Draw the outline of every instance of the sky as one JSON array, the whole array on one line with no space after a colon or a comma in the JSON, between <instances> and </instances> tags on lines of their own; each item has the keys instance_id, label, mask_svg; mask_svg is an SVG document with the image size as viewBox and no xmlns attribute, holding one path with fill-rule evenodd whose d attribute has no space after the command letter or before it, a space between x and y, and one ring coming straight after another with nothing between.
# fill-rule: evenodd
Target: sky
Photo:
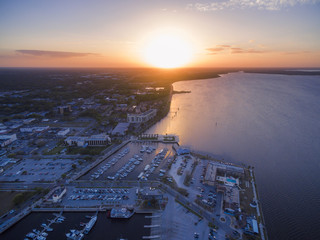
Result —
<instances>
[{"instance_id":1,"label":"sky","mask_svg":"<svg viewBox=\"0 0 320 240\"><path fill-rule=\"evenodd\" d=\"M320 67L320 0L218 0L214 1L206 0L99 0L57 0L53 1L35 0L0 0L0 67L147 67L153 65L144 58L147 45L164 32L172 34L179 37L192 53L192 57L182 66L190 67Z\"/></svg>"}]
</instances>

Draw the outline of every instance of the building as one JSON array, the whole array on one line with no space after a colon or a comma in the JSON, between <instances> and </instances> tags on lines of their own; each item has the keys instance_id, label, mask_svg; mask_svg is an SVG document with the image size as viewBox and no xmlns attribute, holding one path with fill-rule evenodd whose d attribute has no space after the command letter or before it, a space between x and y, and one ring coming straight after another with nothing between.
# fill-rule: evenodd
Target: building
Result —
<instances>
[{"instance_id":1,"label":"building","mask_svg":"<svg viewBox=\"0 0 320 240\"><path fill-rule=\"evenodd\" d=\"M37 119L33 118L27 118L29 119L24 119L23 122L23 124L29 124Z\"/></svg>"},{"instance_id":2,"label":"building","mask_svg":"<svg viewBox=\"0 0 320 240\"><path fill-rule=\"evenodd\" d=\"M46 127L32 127L20 128L20 132L23 133L29 133L36 132L38 133L43 132L49 129L50 127L48 126L44 126Z\"/></svg>"},{"instance_id":3,"label":"building","mask_svg":"<svg viewBox=\"0 0 320 240\"><path fill-rule=\"evenodd\" d=\"M185 155L190 154L190 149L188 148L179 147L176 151L178 155Z\"/></svg>"},{"instance_id":4,"label":"building","mask_svg":"<svg viewBox=\"0 0 320 240\"><path fill-rule=\"evenodd\" d=\"M101 134L97 135L93 135L89 137L84 137L72 136L65 139L64 142L66 145L71 146L83 147L90 146L104 146L111 142L111 140L109 136L105 134Z\"/></svg>"},{"instance_id":5,"label":"building","mask_svg":"<svg viewBox=\"0 0 320 240\"><path fill-rule=\"evenodd\" d=\"M156 116L157 112L157 110L155 109L151 109L147 111L139 114L127 114L127 122L132 123L143 123L148 121Z\"/></svg>"},{"instance_id":6,"label":"building","mask_svg":"<svg viewBox=\"0 0 320 240\"><path fill-rule=\"evenodd\" d=\"M62 136L63 137L67 135L70 131L70 128L65 128L67 129L60 130L57 134L58 136Z\"/></svg>"},{"instance_id":7,"label":"building","mask_svg":"<svg viewBox=\"0 0 320 240\"><path fill-rule=\"evenodd\" d=\"M257 220L253 218L249 218L249 216L246 221L247 221L246 227L244 228L244 232L251 235L255 235L259 234L259 230Z\"/></svg>"},{"instance_id":8,"label":"building","mask_svg":"<svg viewBox=\"0 0 320 240\"><path fill-rule=\"evenodd\" d=\"M240 183L235 179L237 178L226 177L222 178L221 176L218 176L217 175L218 170L220 174L226 175L225 174L236 176L241 176L245 173L244 172L243 168L230 165L223 164L219 163L211 162L207 164L206 172L204 178L204 183L212 186L216 185L217 182L221 182L228 183L230 185L234 185L234 183Z\"/></svg>"},{"instance_id":9,"label":"building","mask_svg":"<svg viewBox=\"0 0 320 240\"><path fill-rule=\"evenodd\" d=\"M101 134L97 135L93 135L89 137L86 140L86 144L87 142L88 146L104 146L111 142L111 140L108 135L104 134Z\"/></svg>"},{"instance_id":10,"label":"building","mask_svg":"<svg viewBox=\"0 0 320 240\"><path fill-rule=\"evenodd\" d=\"M130 123L118 123L116 127L112 130L112 135L118 136L122 136L126 135L127 132L129 127Z\"/></svg>"},{"instance_id":11,"label":"building","mask_svg":"<svg viewBox=\"0 0 320 240\"><path fill-rule=\"evenodd\" d=\"M60 188L54 191L52 195L52 198L49 198L48 201L52 201L54 203L61 202L62 197L66 194L66 188L64 187L65 188Z\"/></svg>"},{"instance_id":12,"label":"building","mask_svg":"<svg viewBox=\"0 0 320 240\"><path fill-rule=\"evenodd\" d=\"M16 140L17 140L16 134L11 134L13 135L0 135L0 146L3 147L4 147L10 144Z\"/></svg>"},{"instance_id":13,"label":"building","mask_svg":"<svg viewBox=\"0 0 320 240\"><path fill-rule=\"evenodd\" d=\"M64 141L65 144L69 146L74 146L81 147L85 146L86 137L71 136L67 138Z\"/></svg>"},{"instance_id":14,"label":"building","mask_svg":"<svg viewBox=\"0 0 320 240\"><path fill-rule=\"evenodd\" d=\"M59 106L58 108L58 112L63 115L64 113L68 113L72 112L71 106L69 105L65 105L67 106Z\"/></svg>"}]
</instances>

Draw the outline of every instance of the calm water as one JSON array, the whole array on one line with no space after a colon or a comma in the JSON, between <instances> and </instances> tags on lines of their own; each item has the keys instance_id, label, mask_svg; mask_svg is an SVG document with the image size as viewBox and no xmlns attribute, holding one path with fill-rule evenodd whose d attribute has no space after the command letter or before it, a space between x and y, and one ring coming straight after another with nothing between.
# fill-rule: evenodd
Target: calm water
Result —
<instances>
[{"instance_id":1,"label":"calm water","mask_svg":"<svg viewBox=\"0 0 320 240\"><path fill-rule=\"evenodd\" d=\"M218 78L203 80L180 82L174 84L174 90L192 90L191 94L177 94L173 96L171 110L167 117L149 130L150 133L175 133L179 135L181 144L188 145L193 149L211 153L226 160L241 162L254 166L261 200L270 239L320 239L320 150L320 76L294 76L259 74L233 73Z\"/></svg>"},{"instance_id":2,"label":"calm water","mask_svg":"<svg viewBox=\"0 0 320 240\"><path fill-rule=\"evenodd\" d=\"M150 218L145 218L146 214L135 214L129 219L111 219L107 218L106 213L99 213L98 216L97 222L88 235L85 235L84 240L88 239L91 240L116 240L122 237L132 240L141 240L143 236L150 236L150 230L143 227L151 224ZM2 234L0 235L0 239L11 240L24 239L25 235L34 229L41 230L41 223L48 223L47 219L53 219L54 217L52 213L32 213ZM84 216L89 215L94 215L94 213L62 213L66 218L62 224L52 224L53 231L48 233L47 240L51 240L66 239L65 234L69 232L70 229L81 229L80 222L87 222L90 220Z\"/></svg>"}]
</instances>

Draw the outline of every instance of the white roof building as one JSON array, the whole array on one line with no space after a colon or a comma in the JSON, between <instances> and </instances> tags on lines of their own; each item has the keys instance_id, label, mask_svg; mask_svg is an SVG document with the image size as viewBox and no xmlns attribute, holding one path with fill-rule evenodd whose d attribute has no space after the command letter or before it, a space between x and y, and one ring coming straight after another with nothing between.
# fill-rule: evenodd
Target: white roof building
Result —
<instances>
[{"instance_id":1,"label":"white roof building","mask_svg":"<svg viewBox=\"0 0 320 240\"><path fill-rule=\"evenodd\" d=\"M141 123L149 121L151 119L156 116L157 112L157 110L155 109L151 109L147 111L139 114L127 114L127 122L132 123Z\"/></svg>"},{"instance_id":2,"label":"white roof building","mask_svg":"<svg viewBox=\"0 0 320 240\"><path fill-rule=\"evenodd\" d=\"M118 123L116 127L112 130L112 135L117 135L124 136L128 130L130 123Z\"/></svg>"},{"instance_id":3,"label":"white roof building","mask_svg":"<svg viewBox=\"0 0 320 240\"><path fill-rule=\"evenodd\" d=\"M56 134L59 136L65 136L70 132L70 128L67 128L63 130L61 130Z\"/></svg>"},{"instance_id":4,"label":"white roof building","mask_svg":"<svg viewBox=\"0 0 320 240\"><path fill-rule=\"evenodd\" d=\"M13 135L0 135L0 146L3 147L7 146L8 145L14 141L17 140L16 134L11 134Z\"/></svg>"},{"instance_id":5,"label":"white roof building","mask_svg":"<svg viewBox=\"0 0 320 240\"><path fill-rule=\"evenodd\" d=\"M73 146L83 147L88 146L104 146L111 142L111 140L109 136L105 134L101 134L97 135L93 135L89 137L84 137L72 136L65 139L64 142L66 145Z\"/></svg>"}]
</instances>

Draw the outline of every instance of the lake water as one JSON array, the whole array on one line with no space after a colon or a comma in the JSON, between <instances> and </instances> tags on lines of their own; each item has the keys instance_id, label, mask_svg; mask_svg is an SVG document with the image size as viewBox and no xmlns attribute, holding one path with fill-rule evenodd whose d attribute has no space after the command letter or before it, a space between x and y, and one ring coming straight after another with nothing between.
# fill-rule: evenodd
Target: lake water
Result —
<instances>
[{"instance_id":1,"label":"lake water","mask_svg":"<svg viewBox=\"0 0 320 240\"><path fill-rule=\"evenodd\" d=\"M219 78L174 83L174 90L192 90L187 94L175 94L172 99L171 109L168 116L148 130L149 133L177 133L180 137L180 144L190 146L192 149L210 153L221 159L228 161L241 162L255 167L256 178L263 210L270 239L320 239L320 112L320 76L298 76L239 73L225 74Z\"/></svg>"}]
</instances>

